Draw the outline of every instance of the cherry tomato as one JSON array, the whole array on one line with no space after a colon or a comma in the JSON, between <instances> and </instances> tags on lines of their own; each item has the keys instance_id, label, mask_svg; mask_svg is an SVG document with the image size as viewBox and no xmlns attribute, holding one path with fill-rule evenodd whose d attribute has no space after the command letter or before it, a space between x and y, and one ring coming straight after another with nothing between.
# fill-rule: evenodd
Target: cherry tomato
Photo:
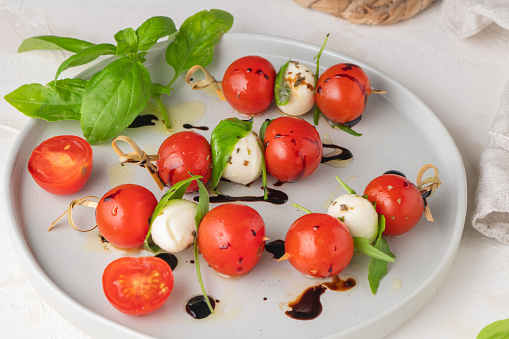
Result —
<instances>
[{"instance_id":1,"label":"cherry tomato","mask_svg":"<svg viewBox=\"0 0 509 339\"><path fill-rule=\"evenodd\" d=\"M306 178L316 170L321 161L323 152L323 146L319 134L314 126L302 119L297 117L284 116L277 118L270 123L265 131L264 142L266 146L265 155L266 164L268 172L277 179L283 182L291 182Z\"/></svg>"},{"instance_id":2,"label":"cherry tomato","mask_svg":"<svg viewBox=\"0 0 509 339\"><path fill-rule=\"evenodd\" d=\"M336 275L345 269L351 261L353 255L354 247L353 239L347 227L339 219L323 213L311 213L303 216L296 220L291 226L287 232L285 240L285 251L291 265L300 272L309 276L323 278Z\"/></svg>"},{"instance_id":3,"label":"cherry tomato","mask_svg":"<svg viewBox=\"0 0 509 339\"><path fill-rule=\"evenodd\" d=\"M96 208L96 221L100 234L110 243L118 248L134 249L142 246L149 229L149 221L157 204L157 200L153 194L147 189L141 186L133 184L125 184L116 187L107 192L100 200Z\"/></svg>"},{"instance_id":4,"label":"cherry tomato","mask_svg":"<svg viewBox=\"0 0 509 339\"><path fill-rule=\"evenodd\" d=\"M264 249L265 243L265 225L263 220L256 210L246 205L235 203L228 203L216 207L207 213L200 223L198 233L198 245L203 257L211 267L220 273L229 276L236 276L243 275L252 270L259 260Z\"/></svg>"},{"instance_id":5,"label":"cherry tomato","mask_svg":"<svg viewBox=\"0 0 509 339\"><path fill-rule=\"evenodd\" d=\"M111 262L105 269L102 278L103 290L107 299L115 308L124 313L132 315L144 315L153 312L162 306L168 298L172 290L174 283L173 273L169 265L162 259L155 257L122 257Z\"/></svg>"},{"instance_id":6,"label":"cherry tomato","mask_svg":"<svg viewBox=\"0 0 509 339\"><path fill-rule=\"evenodd\" d=\"M222 83L222 89L226 99L230 105L240 113L249 114L256 114L265 111L272 101L274 96L274 85L276 74L275 67L267 60L258 56L247 56L234 61L227 69L224 75Z\"/></svg>"},{"instance_id":7,"label":"cherry tomato","mask_svg":"<svg viewBox=\"0 0 509 339\"><path fill-rule=\"evenodd\" d=\"M376 202L376 212L385 216L385 230L384 234L391 236L395 236L403 234L411 230L419 221L423 213L424 205L423 199L417 187L410 181L401 175L393 174L385 174L372 180L365 189L364 193L370 201Z\"/></svg>"},{"instance_id":8,"label":"cherry tomato","mask_svg":"<svg viewBox=\"0 0 509 339\"><path fill-rule=\"evenodd\" d=\"M320 76L316 86L316 103L321 112L328 118L334 122L342 124L353 121L361 115L365 108L367 100L371 92L371 85L368 77L364 71L358 66L346 63L340 63L329 68Z\"/></svg>"},{"instance_id":9,"label":"cherry tomato","mask_svg":"<svg viewBox=\"0 0 509 339\"><path fill-rule=\"evenodd\" d=\"M38 185L45 190L51 193L59 195L68 195L78 192L85 184L88 180L91 174L93 163L93 158L92 149L89 143L85 140L79 137L72 135L63 135L50 138L35 148L30 157L28 163L28 170Z\"/></svg>"},{"instance_id":10,"label":"cherry tomato","mask_svg":"<svg viewBox=\"0 0 509 339\"><path fill-rule=\"evenodd\" d=\"M171 186L180 181L188 178L193 175L199 175L203 177L202 182L205 184L209 179L211 175L212 164L211 149L209 142L201 135L192 131L182 131L174 134L167 138L161 145L158 152L159 159L156 163L160 177L166 186ZM191 192L198 190L198 185L194 180L188 187L186 191Z\"/></svg>"}]
</instances>

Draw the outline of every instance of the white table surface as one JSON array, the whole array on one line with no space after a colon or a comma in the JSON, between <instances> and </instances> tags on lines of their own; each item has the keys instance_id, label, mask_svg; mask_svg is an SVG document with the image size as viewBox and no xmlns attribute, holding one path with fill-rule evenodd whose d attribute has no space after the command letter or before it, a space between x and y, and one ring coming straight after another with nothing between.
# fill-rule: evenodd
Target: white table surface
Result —
<instances>
[{"instance_id":1,"label":"white table surface","mask_svg":"<svg viewBox=\"0 0 509 339\"><path fill-rule=\"evenodd\" d=\"M496 113L503 86L509 78L509 32L493 24L471 38L461 40L445 27L441 17L441 1L437 2L424 12L407 21L388 26L370 26L354 25L333 16L303 8L289 0L258 0L254 1L208 0L175 1L161 0L86 0L0 0L0 93L2 97L23 84L35 82L46 83L51 80L58 66L68 55L64 52L33 52L17 54L17 49L24 38L49 34L74 37L93 42L114 42L113 34L126 27L136 27L149 17L159 15L169 16L179 25L189 16L202 9L217 8L229 11L236 18L231 32L246 32L281 36L320 45L326 33L331 33L327 47L369 63L394 77L422 99L441 120L455 140L464 160L468 179L468 212L464 232L454 265L440 289L426 305L403 325L390 334L387 338L474 338L484 326L496 320L509 318L509 247L482 235L472 228L470 220L478 177L480 154L487 140L489 127ZM8 224L5 218L0 219L0 338L90 338L87 334L78 329L57 313L37 294L31 282L26 279L9 241ZM16 137L28 119L4 101L0 99L0 149L5 152L10 149ZM79 72L79 68L66 71L66 77L71 77ZM4 177L6 164L0 164L0 175ZM6 215L5 202L1 200L2 215Z\"/></svg>"}]
</instances>

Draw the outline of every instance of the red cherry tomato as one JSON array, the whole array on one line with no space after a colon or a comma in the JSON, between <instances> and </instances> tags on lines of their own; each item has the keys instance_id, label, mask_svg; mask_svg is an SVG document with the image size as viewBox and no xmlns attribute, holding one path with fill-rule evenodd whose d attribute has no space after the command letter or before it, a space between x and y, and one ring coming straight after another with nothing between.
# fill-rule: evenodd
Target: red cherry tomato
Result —
<instances>
[{"instance_id":1,"label":"red cherry tomato","mask_svg":"<svg viewBox=\"0 0 509 339\"><path fill-rule=\"evenodd\" d=\"M320 136L315 127L303 119L296 117L284 116L273 120L268 126L265 132L264 141L266 146L265 155L266 164L268 172L277 179L283 182L291 182L306 178L316 170L321 161L323 152L323 147Z\"/></svg>"},{"instance_id":2,"label":"red cherry tomato","mask_svg":"<svg viewBox=\"0 0 509 339\"><path fill-rule=\"evenodd\" d=\"M30 157L28 163L28 169L33 178L40 187L51 193L59 195L67 195L78 192L85 184L88 180L91 174L93 163L93 158L92 149L89 143L85 140L79 137L72 135L64 135L51 138L43 142L35 148Z\"/></svg>"},{"instance_id":3,"label":"red cherry tomato","mask_svg":"<svg viewBox=\"0 0 509 339\"><path fill-rule=\"evenodd\" d=\"M166 186L171 186L180 181L188 178L192 175L199 175L203 177L202 181L204 184L210 179L212 166L211 149L209 142L201 135L192 131L182 131L174 134L167 138L161 145L158 152L159 160L156 162L160 178ZM188 187L186 191L191 192L198 190L198 185L194 180Z\"/></svg>"},{"instance_id":4,"label":"red cherry tomato","mask_svg":"<svg viewBox=\"0 0 509 339\"><path fill-rule=\"evenodd\" d=\"M368 77L364 71L358 66L346 63L340 63L329 68L320 76L316 86L316 93L315 97L317 106L324 115L331 120L338 123L343 124L354 120L360 116L364 110L368 98L371 92L371 85Z\"/></svg>"},{"instance_id":5,"label":"red cherry tomato","mask_svg":"<svg viewBox=\"0 0 509 339\"><path fill-rule=\"evenodd\" d=\"M137 248L142 246L149 229L149 221L157 204L157 200L152 192L141 186L133 184L125 184L116 187L107 192L100 200L96 208L96 221L99 231L106 240L113 245L120 248L132 249Z\"/></svg>"},{"instance_id":6,"label":"red cherry tomato","mask_svg":"<svg viewBox=\"0 0 509 339\"><path fill-rule=\"evenodd\" d=\"M345 269L351 261L353 255L354 247L353 239L348 229L339 219L323 213L311 213L303 216L296 220L291 226L287 232L285 240L285 253L288 255L290 264L301 273L310 276L323 278L336 275Z\"/></svg>"},{"instance_id":7,"label":"red cherry tomato","mask_svg":"<svg viewBox=\"0 0 509 339\"><path fill-rule=\"evenodd\" d=\"M393 174L385 174L376 178L369 183L365 189L364 193L370 201L376 202L376 212L385 216L385 230L384 234L391 236L395 236L403 234L411 230L419 221L423 213L424 205L423 199L417 187L410 181L401 175Z\"/></svg>"},{"instance_id":8,"label":"red cherry tomato","mask_svg":"<svg viewBox=\"0 0 509 339\"><path fill-rule=\"evenodd\" d=\"M229 276L236 276L243 275L252 270L259 260L264 249L265 243L265 225L261 216L252 208L243 204L233 203L218 206L209 211L201 221L198 232L198 244L203 257L211 267L220 273Z\"/></svg>"},{"instance_id":9,"label":"red cherry tomato","mask_svg":"<svg viewBox=\"0 0 509 339\"><path fill-rule=\"evenodd\" d=\"M173 273L169 265L162 259L155 257L122 257L110 263L105 269L102 278L103 290L107 299L115 308L124 313L132 315L144 315L152 312L161 307L168 298L172 290L174 283Z\"/></svg>"},{"instance_id":10,"label":"red cherry tomato","mask_svg":"<svg viewBox=\"0 0 509 339\"><path fill-rule=\"evenodd\" d=\"M274 85L276 72L272 64L267 60L258 56L247 56L234 61L227 69L224 75L222 83L222 89L226 99L230 105L240 113L249 114L256 114L265 111L272 101L274 96Z\"/></svg>"}]
</instances>

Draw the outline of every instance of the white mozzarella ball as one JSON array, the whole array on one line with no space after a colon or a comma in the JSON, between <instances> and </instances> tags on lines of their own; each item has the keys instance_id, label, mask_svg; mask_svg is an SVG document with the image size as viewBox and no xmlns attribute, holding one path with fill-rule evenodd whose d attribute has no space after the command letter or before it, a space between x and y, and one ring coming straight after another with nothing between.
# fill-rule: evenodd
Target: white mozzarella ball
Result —
<instances>
[{"instance_id":1,"label":"white mozzarella ball","mask_svg":"<svg viewBox=\"0 0 509 339\"><path fill-rule=\"evenodd\" d=\"M235 146L228 162L222 174L222 177L232 182L246 185L251 183L259 177L262 171L262 164L263 156L259 144L259 138L255 133L251 131L244 137L240 139Z\"/></svg>"},{"instance_id":2,"label":"white mozzarella ball","mask_svg":"<svg viewBox=\"0 0 509 339\"><path fill-rule=\"evenodd\" d=\"M151 227L151 234L153 242L164 250L171 253L179 252L189 247L194 241L196 233L196 229L195 219L197 212L197 203L191 201L180 199L173 199L168 202L154 220Z\"/></svg>"},{"instance_id":3,"label":"white mozzarella ball","mask_svg":"<svg viewBox=\"0 0 509 339\"><path fill-rule=\"evenodd\" d=\"M331 203L328 209L328 214L341 219L348 228L352 236L357 237L366 237L371 244L376 238L378 230L378 215L372 203L363 197L355 194L346 194L338 197Z\"/></svg>"},{"instance_id":4,"label":"white mozzarella ball","mask_svg":"<svg viewBox=\"0 0 509 339\"><path fill-rule=\"evenodd\" d=\"M286 105L278 106L282 112L288 115L297 116L302 115L311 110L315 102L314 79L314 74L309 67L296 61L291 61L288 66L285 72L284 79L290 88L291 90L291 96L289 101Z\"/></svg>"}]
</instances>

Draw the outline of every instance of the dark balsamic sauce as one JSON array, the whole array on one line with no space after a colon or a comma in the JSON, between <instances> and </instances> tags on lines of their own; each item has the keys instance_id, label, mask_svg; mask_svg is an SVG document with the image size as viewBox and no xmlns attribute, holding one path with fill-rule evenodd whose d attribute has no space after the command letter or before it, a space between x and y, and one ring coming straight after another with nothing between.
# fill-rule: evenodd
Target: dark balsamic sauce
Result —
<instances>
[{"instance_id":1,"label":"dark balsamic sauce","mask_svg":"<svg viewBox=\"0 0 509 339\"><path fill-rule=\"evenodd\" d=\"M203 295L198 295L188 300L185 307L186 311L189 315L195 319L202 319L208 317L211 313L209 308ZM212 297L208 296L211 305L214 310L216 302Z\"/></svg>"},{"instance_id":2,"label":"dark balsamic sauce","mask_svg":"<svg viewBox=\"0 0 509 339\"><path fill-rule=\"evenodd\" d=\"M347 291L356 286L356 282L354 278L341 279L337 276L334 276L331 282L325 282L308 288L294 301L288 304L291 309L285 312L286 315L297 320L311 320L317 318L322 312L323 308L320 299L322 294L328 289L335 291L340 291L342 292Z\"/></svg>"},{"instance_id":3,"label":"dark balsamic sauce","mask_svg":"<svg viewBox=\"0 0 509 339\"><path fill-rule=\"evenodd\" d=\"M236 202L240 201L245 202L266 202L278 205L286 203L288 200L288 195L281 191L274 189L268 188L268 197L266 201L263 196L239 196L235 197L233 196L221 195L209 197L209 203L217 203ZM194 201L198 201L199 197L198 196L193 198Z\"/></svg>"},{"instance_id":4,"label":"dark balsamic sauce","mask_svg":"<svg viewBox=\"0 0 509 339\"><path fill-rule=\"evenodd\" d=\"M160 253L155 256L163 260L171 267L172 271L178 266L178 260L176 256L172 254L168 253Z\"/></svg>"},{"instance_id":5,"label":"dark balsamic sauce","mask_svg":"<svg viewBox=\"0 0 509 339\"><path fill-rule=\"evenodd\" d=\"M152 114L149 114L145 115L138 115L134 120L128 127L129 128L137 128L147 126L155 125L155 121L158 121L158 117Z\"/></svg>"},{"instance_id":6,"label":"dark balsamic sauce","mask_svg":"<svg viewBox=\"0 0 509 339\"><path fill-rule=\"evenodd\" d=\"M342 151L340 153L329 156L323 156L320 163L324 163L335 160L348 160L353 159L353 155L350 150L347 149L341 146L340 146L333 144L327 144L323 143L323 148L330 148L340 150Z\"/></svg>"},{"instance_id":7,"label":"dark balsamic sauce","mask_svg":"<svg viewBox=\"0 0 509 339\"><path fill-rule=\"evenodd\" d=\"M383 173L384 174L393 174L401 176L405 178L406 178L406 175L403 173L397 170L389 170Z\"/></svg>"},{"instance_id":8,"label":"dark balsamic sauce","mask_svg":"<svg viewBox=\"0 0 509 339\"><path fill-rule=\"evenodd\" d=\"M272 254L274 259L280 259L285 253L285 242L282 240L276 240L274 241L265 243L265 250L270 253Z\"/></svg>"},{"instance_id":9,"label":"dark balsamic sauce","mask_svg":"<svg viewBox=\"0 0 509 339\"><path fill-rule=\"evenodd\" d=\"M186 129L195 129L205 131L209 130L209 127L205 126L195 126L187 123L182 126Z\"/></svg>"}]
</instances>

